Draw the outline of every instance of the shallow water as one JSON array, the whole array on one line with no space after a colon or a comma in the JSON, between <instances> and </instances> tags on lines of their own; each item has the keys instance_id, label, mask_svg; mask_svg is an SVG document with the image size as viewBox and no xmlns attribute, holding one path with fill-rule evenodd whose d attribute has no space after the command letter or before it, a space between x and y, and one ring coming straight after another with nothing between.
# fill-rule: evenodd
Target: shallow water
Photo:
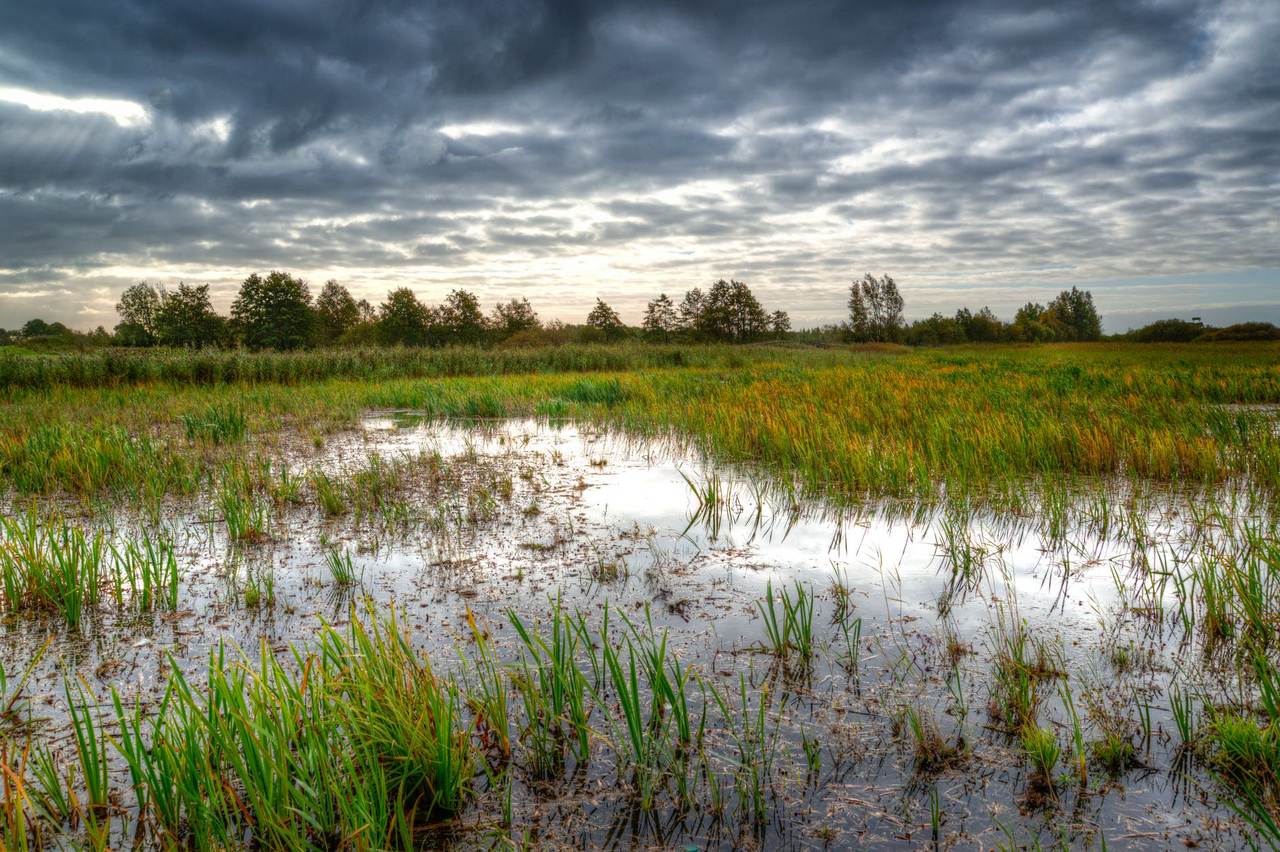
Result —
<instances>
[{"instance_id":1,"label":"shallow water","mask_svg":"<svg viewBox=\"0 0 1280 852\"><path fill-rule=\"evenodd\" d=\"M741 468L714 464L676 441L646 440L571 424L527 420L475 423L428 422L408 412L384 412L316 450L290 450L292 466L348 474L376 455L421 472L438 463L456 475L441 488L409 481L401 516L325 519L313 504L277 511L268 542L250 545L230 543L218 515L201 502L171 507L164 521L179 540L183 582L179 612L138 617L102 612L74 632L48 618L11 613L0 646L0 661L13 673L50 634L54 642L30 683L33 713L46 719L39 736L65 749L70 741L60 712L63 675L79 672L104 703L113 686L128 700L154 701L161 694L169 658L199 684L210 652L225 640L254 652L260 641L278 652L313 638L321 619L343 624L352 601L368 595L380 610L394 602L416 645L446 665L466 643L468 608L511 651L510 609L538 623L554 598L599 620L606 606L669 631L678 656L726 690L740 678L776 696L780 750L770 823L760 834L736 820L664 808L640 818L628 808L605 758L560 791L517 791L516 827L532 827L536 842L569 844L916 848L931 841L930 801L935 790L941 812L940 845L960 848L1031 842L1107 848L1239 845L1236 822L1201 771L1177 771L1166 689L1188 656L1171 621L1153 621L1117 589L1142 553L1183 548L1198 533L1175 497L1138 510L1148 539L1138 548L1122 529L1097 522L1057 528L1041 519L884 502L849 511L801 500ZM1138 764L1110 783L1095 771L1087 793L1068 783L1049 796L1033 793L1018 744L991 722L986 708L997 624L1019 623L1058 651L1079 703L1087 693L1135 718L1138 704L1150 702L1151 731L1138 741ZM818 591L819 657L805 677L787 677L759 648L765 633L756 605L767 591L798 582ZM904 706L930 715L948 739L964 738L972 753L961 765L924 777L913 772L911 742L900 728ZM848 642L834 623L834 577L848 589L862 629L856 669L840 662ZM362 580L355 591L334 588L323 561L333 546L348 548ZM468 847L488 805L481 802L438 840ZM1067 747L1071 740L1061 700L1051 694L1041 718ZM270 578L275 601L247 608L243 590L247 577ZM801 738L822 743L821 768L815 778L806 773ZM970 581L957 583L955 553L975 561ZM1119 673L1114 648L1130 648L1136 663ZM140 521L122 514L113 519L126 532ZM965 701L957 702L947 677L955 677ZM714 486L716 501L698 498Z\"/></svg>"}]
</instances>

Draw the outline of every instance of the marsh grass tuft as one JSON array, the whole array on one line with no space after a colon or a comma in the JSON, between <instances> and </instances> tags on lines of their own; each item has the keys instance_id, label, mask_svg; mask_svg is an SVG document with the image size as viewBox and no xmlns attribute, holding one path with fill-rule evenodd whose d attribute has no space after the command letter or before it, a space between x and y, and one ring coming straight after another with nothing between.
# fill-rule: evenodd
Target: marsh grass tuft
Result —
<instances>
[{"instance_id":1,"label":"marsh grass tuft","mask_svg":"<svg viewBox=\"0 0 1280 852\"><path fill-rule=\"evenodd\" d=\"M207 692L195 690L176 672L158 712L145 724L139 708L128 709L117 693L112 696L121 734L117 742L144 810L165 844L186 840L199 848L240 845L246 840L276 848L303 848L340 843L363 849L402 844L420 827L458 811L471 796L476 759L457 686L439 677L409 646L392 611L383 619L353 610L348 633L325 627L317 650L294 649L292 666L283 665L263 646L256 663L220 647L210 657Z\"/></svg>"},{"instance_id":2,"label":"marsh grass tuft","mask_svg":"<svg viewBox=\"0 0 1280 852\"><path fill-rule=\"evenodd\" d=\"M796 660L802 665L808 663L815 653L814 621L815 605L815 595L812 589L795 580L794 592L785 588L776 596L771 580L767 582L765 598L756 604L765 626L765 649L783 661Z\"/></svg>"},{"instance_id":3,"label":"marsh grass tuft","mask_svg":"<svg viewBox=\"0 0 1280 852\"><path fill-rule=\"evenodd\" d=\"M222 515L230 539L235 542L250 543L262 542L269 537L270 513L268 505L251 491L246 490L233 480L223 484L216 497L216 504Z\"/></svg>"},{"instance_id":4,"label":"marsh grass tuft","mask_svg":"<svg viewBox=\"0 0 1280 852\"><path fill-rule=\"evenodd\" d=\"M34 508L17 516L0 515L0 571L5 605L8 610L41 610L58 612L70 626L78 626L87 609L98 603L101 591L104 537L100 530L89 533L55 515L42 519Z\"/></svg>"},{"instance_id":5,"label":"marsh grass tuft","mask_svg":"<svg viewBox=\"0 0 1280 852\"><path fill-rule=\"evenodd\" d=\"M312 471L308 477L320 508L326 517L336 517L347 513L349 509L348 501L344 492L336 478L322 471Z\"/></svg>"},{"instance_id":6,"label":"marsh grass tuft","mask_svg":"<svg viewBox=\"0 0 1280 852\"><path fill-rule=\"evenodd\" d=\"M1035 770L1037 782L1049 787L1053 786L1053 773L1061 755L1061 748L1053 731L1046 728L1029 725L1021 730L1020 739L1023 750Z\"/></svg>"},{"instance_id":7,"label":"marsh grass tuft","mask_svg":"<svg viewBox=\"0 0 1280 852\"><path fill-rule=\"evenodd\" d=\"M125 601L124 590L128 589L128 601L134 609L144 612L157 608L177 610L180 576L175 547L171 537L163 533L154 535L144 530L141 534L126 541L122 547L113 544L112 586L118 605Z\"/></svg>"},{"instance_id":8,"label":"marsh grass tuft","mask_svg":"<svg viewBox=\"0 0 1280 852\"><path fill-rule=\"evenodd\" d=\"M1050 648L1048 641L1030 636L1026 623L1018 616L1016 608L1007 610L1000 608L994 626L994 661L989 710L993 719L1001 723L1013 734L1036 724L1040 707L1044 699L1045 684L1062 676L1063 672L1060 653Z\"/></svg>"},{"instance_id":9,"label":"marsh grass tuft","mask_svg":"<svg viewBox=\"0 0 1280 852\"><path fill-rule=\"evenodd\" d=\"M729 696L712 686L711 693L728 725L729 735L734 745L736 762L734 783L740 811L758 831L767 822L774 781L774 765L776 756L780 719L769 720L773 694L767 686L759 692L753 708L745 675L739 675L737 702L731 702Z\"/></svg>"},{"instance_id":10,"label":"marsh grass tuft","mask_svg":"<svg viewBox=\"0 0 1280 852\"><path fill-rule=\"evenodd\" d=\"M907 707L902 710L904 726L910 735L913 749L914 770L918 775L930 776L960 764L966 755L965 748L948 742L943 736L936 720L933 716L915 707Z\"/></svg>"},{"instance_id":11,"label":"marsh grass tuft","mask_svg":"<svg viewBox=\"0 0 1280 852\"><path fill-rule=\"evenodd\" d=\"M1136 755L1135 749L1131 739L1114 733L1106 733L1102 738L1089 743L1089 751L1092 758L1112 777L1118 777L1133 765Z\"/></svg>"},{"instance_id":12,"label":"marsh grass tuft","mask_svg":"<svg viewBox=\"0 0 1280 852\"><path fill-rule=\"evenodd\" d=\"M214 404L197 413L188 413L180 415L180 420L184 425L187 437L192 440L204 440L214 444L224 444L242 441L247 433L246 417L243 410L226 405Z\"/></svg>"},{"instance_id":13,"label":"marsh grass tuft","mask_svg":"<svg viewBox=\"0 0 1280 852\"><path fill-rule=\"evenodd\" d=\"M339 550L335 548L325 552L325 563L329 574L334 583L339 586L349 586L354 585L359 581L350 551L345 549Z\"/></svg>"},{"instance_id":14,"label":"marsh grass tuft","mask_svg":"<svg viewBox=\"0 0 1280 852\"><path fill-rule=\"evenodd\" d=\"M558 774L565 766L565 750L571 747L578 766L585 765L589 759L590 729L589 724L588 683L577 664L581 635L557 600L553 605L546 633L531 631L514 611L507 614L522 644L520 661L513 673L513 681L524 708L524 721L521 738L529 768L535 777L546 779Z\"/></svg>"}]
</instances>

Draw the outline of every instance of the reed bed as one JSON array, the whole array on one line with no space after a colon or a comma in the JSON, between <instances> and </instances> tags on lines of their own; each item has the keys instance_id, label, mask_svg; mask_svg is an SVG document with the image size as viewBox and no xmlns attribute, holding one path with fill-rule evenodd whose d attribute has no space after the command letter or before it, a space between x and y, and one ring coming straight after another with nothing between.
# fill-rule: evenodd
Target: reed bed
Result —
<instances>
[{"instance_id":1,"label":"reed bed","mask_svg":"<svg viewBox=\"0 0 1280 852\"><path fill-rule=\"evenodd\" d=\"M0 515L0 589L5 610L13 612L56 612L70 627L76 627L102 600L110 600L117 608L145 612L155 609L177 609L180 577L172 541L163 533L152 534L144 530L140 535L118 543L108 539L103 530L87 530L56 515L44 517L34 508L14 515Z\"/></svg>"},{"instance_id":2,"label":"reed bed","mask_svg":"<svg viewBox=\"0 0 1280 852\"><path fill-rule=\"evenodd\" d=\"M744 680L735 696L705 684L671 654L664 634L645 622L605 619L598 629L589 628L585 614L554 607L544 628L535 631L511 614L523 651L514 661L500 662L473 618L476 644L455 672L442 672L411 646L394 609L380 614L353 604L347 628L323 626L316 641L279 657L264 644L253 657L221 645L210 656L205 683L196 685L176 669L158 707L132 706L114 689L104 711L84 681L68 681L65 692L74 748L69 766L42 752L33 760L5 738L5 779L17 793L5 799L5 844L41 848L43 841L84 830L92 846L107 846L122 837L167 848L410 848L423 843L453 817L500 790L510 772L522 772L547 784L563 783L593 759L613 765L619 792L643 812L674 799L681 808L708 806L699 785L731 788L742 819L763 825L773 809L778 720L768 694L754 700ZM726 736L732 750L722 757L707 739L712 724ZM111 769L117 759L125 764L124 776Z\"/></svg>"},{"instance_id":3,"label":"reed bed","mask_svg":"<svg viewBox=\"0 0 1280 852\"><path fill-rule=\"evenodd\" d=\"M309 377L294 386L246 378L205 386L174 379L128 387L56 384L35 393L10 382L0 406L0 479L18 493L114 494L129 499L196 492L211 466L237 449L207 444L300 426L320 440L325 432L349 426L364 411L376 408L408 409L433 417L568 416L610 423L643 433L679 435L721 458L756 464L809 492L851 501L876 496L1011 495L1031 482L1091 481L1100 477L1198 487L1239 479L1271 495L1280 489L1280 433L1272 406L1280 404L1280 348L1267 345L1214 349L1063 346L1036 348L998 348L894 354L754 348L745 351L691 348L682 358L699 366L653 367L626 348L608 356L626 363L583 364L581 369L606 369L590 377L574 376L553 358L517 376L489 367L490 353L447 350L430 356L458 360L457 367L429 380L388 377L372 367L368 378Z\"/></svg>"},{"instance_id":4,"label":"reed bed","mask_svg":"<svg viewBox=\"0 0 1280 852\"><path fill-rule=\"evenodd\" d=\"M340 378L377 381L396 378L436 378L452 376L603 371L676 367L688 365L737 366L757 358L752 348L721 346L663 346L633 345L576 345L502 349L452 347L441 349L404 348L324 349L301 352L267 352L167 349L132 350L121 349L39 354L13 350L0 350L0 388L44 389L62 386L88 387L123 386L165 382L187 385L196 384L274 383L297 384Z\"/></svg>"}]
</instances>

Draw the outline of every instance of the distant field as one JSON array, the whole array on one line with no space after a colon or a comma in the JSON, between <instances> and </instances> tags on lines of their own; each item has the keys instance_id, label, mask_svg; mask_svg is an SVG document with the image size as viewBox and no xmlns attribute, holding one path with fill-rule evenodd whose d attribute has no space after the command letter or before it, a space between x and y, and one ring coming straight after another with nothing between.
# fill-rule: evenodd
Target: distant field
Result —
<instances>
[{"instance_id":1,"label":"distant field","mask_svg":"<svg viewBox=\"0 0 1280 852\"><path fill-rule=\"evenodd\" d=\"M579 347L501 351L467 349L334 351L282 354L130 352L0 357L3 421L0 427L0 475L21 491L134 492L147 481L149 490L190 489L210 458L190 445L181 422L215 408L233 408L247 419L250 433L270 432L292 425L315 431L345 426L368 408L407 408L438 416L495 417L526 415L596 419L645 431L671 428L711 451L797 477L806 488L829 496L932 495L940 484L960 491L1041 477L1101 475L1201 485L1246 473L1259 488L1280 486L1280 449L1270 412L1249 407L1280 404L1280 344L1152 346L1083 344L912 350L745 347Z\"/></svg>"}]
</instances>

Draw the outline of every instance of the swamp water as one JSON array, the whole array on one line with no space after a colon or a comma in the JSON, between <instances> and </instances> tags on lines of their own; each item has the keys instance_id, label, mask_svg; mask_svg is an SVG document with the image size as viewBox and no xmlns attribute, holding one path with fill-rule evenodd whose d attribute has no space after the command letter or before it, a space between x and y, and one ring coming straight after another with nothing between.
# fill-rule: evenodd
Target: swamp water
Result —
<instances>
[{"instance_id":1,"label":"swamp water","mask_svg":"<svg viewBox=\"0 0 1280 852\"><path fill-rule=\"evenodd\" d=\"M995 513L882 502L846 511L803 499L731 465L716 465L673 440L641 440L584 426L533 421L442 423L392 411L367 418L358 432L285 453L295 477L311 470L350 487L341 505L318 506L304 485L295 505L260 498L267 534L233 541L215 500L167 506L159 523L173 542L181 573L177 611L129 615L103 603L73 629L51 614L7 613L0 654L12 682L50 641L24 688L23 727L69 764L76 753L63 693L65 677L80 675L108 734L118 731L109 696L113 687L129 707L155 708L174 665L198 688L220 643L235 644L253 661L263 643L288 665L288 646L311 646L322 621L344 628L354 612L397 613L398 624L437 670L467 684L474 621L507 664L520 658L522 646L508 612L536 631L548 629L556 605L597 630L608 614L613 642L666 635L665 653L686 673L689 712L706 726L698 748L676 749L667 708L646 732L666 754L645 802L621 764L627 723L605 678L590 706L590 758L567 757L555 773L528 771L514 692L509 773L477 775L476 798L421 840L465 848L512 843L641 847L895 848L946 847L1234 848L1246 843L1243 828L1207 771L1182 756L1170 708L1171 688L1231 690L1231 677L1206 665L1178 616L1168 565L1191 565L1216 535L1186 498L1101 501L1081 494L1069 509ZM1025 669L1034 725L1050 733L1061 752L1046 771L1036 770L1008 708L1010 658ZM786 655L770 640L767 596L781 621L783 592L811 627L812 656L796 650L811 637L792 635ZM114 845L133 842L137 808L126 792L113 802ZM1106 769L1086 744L1109 737L1129 745L1118 765ZM121 539L151 522L121 512L109 519ZM115 754L111 778L127 791L128 772ZM333 558L350 567L355 582L337 581ZM1073 708L1088 764L1081 779Z\"/></svg>"}]
</instances>

